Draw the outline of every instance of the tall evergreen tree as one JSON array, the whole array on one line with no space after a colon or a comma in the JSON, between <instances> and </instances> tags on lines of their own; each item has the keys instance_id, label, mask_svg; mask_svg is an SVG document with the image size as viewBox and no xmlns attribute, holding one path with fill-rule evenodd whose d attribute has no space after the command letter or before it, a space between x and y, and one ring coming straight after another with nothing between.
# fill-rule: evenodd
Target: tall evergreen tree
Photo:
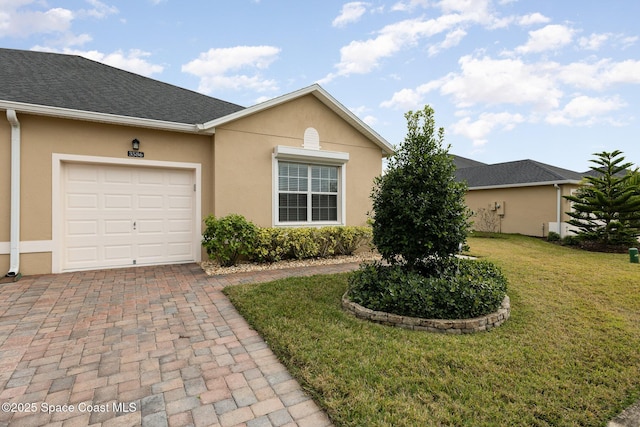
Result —
<instances>
[{"instance_id":1,"label":"tall evergreen tree","mask_svg":"<svg viewBox=\"0 0 640 427\"><path fill-rule=\"evenodd\" d=\"M448 154L448 147L443 146L444 128L436 129L434 111L431 107L427 106L422 110L406 113L408 132L404 142L390 159L386 173L376 181L372 194L373 204L373 241L383 258L392 263L401 261L411 269L444 259L457 252L460 244L465 242L469 226L470 213L465 203L466 185L455 181L453 158Z\"/></svg>"},{"instance_id":2,"label":"tall evergreen tree","mask_svg":"<svg viewBox=\"0 0 640 427\"><path fill-rule=\"evenodd\" d=\"M640 233L640 199L637 187L631 183L632 175L625 173L633 164L625 161L621 151L617 150L611 152L594 153L597 158L590 161L596 165L590 168L595 172L592 176L586 176L582 184L574 196L564 196L573 203L573 210L567 213L572 219L567 222L579 229L578 235L584 239L606 245L632 244Z\"/></svg>"}]
</instances>

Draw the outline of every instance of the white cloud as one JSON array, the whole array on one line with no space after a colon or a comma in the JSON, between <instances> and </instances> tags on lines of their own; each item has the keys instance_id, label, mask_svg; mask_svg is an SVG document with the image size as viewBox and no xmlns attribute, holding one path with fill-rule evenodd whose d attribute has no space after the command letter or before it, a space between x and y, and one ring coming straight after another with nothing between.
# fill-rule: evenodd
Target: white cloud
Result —
<instances>
[{"instance_id":1,"label":"white cloud","mask_svg":"<svg viewBox=\"0 0 640 427\"><path fill-rule=\"evenodd\" d=\"M598 122L611 122L611 118L607 117L607 113L626 107L626 103L616 96L605 98L598 98L581 95L572 99L565 105L563 109L549 113L545 119L547 123L557 125L569 125L588 126Z\"/></svg>"},{"instance_id":2,"label":"white cloud","mask_svg":"<svg viewBox=\"0 0 640 427\"><path fill-rule=\"evenodd\" d=\"M26 37L33 34L44 33L61 33L69 30L72 22L74 18L74 14L71 10L62 8L52 8L44 11L28 10L19 10L20 7L34 2L30 0L4 1L0 13L0 37L8 36L15 37Z\"/></svg>"},{"instance_id":3,"label":"white cloud","mask_svg":"<svg viewBox=\"0 0 640 427\"><path fill-rule=\"evenodd\" d=\"M575 31L567 26L554 24L552 25L548 25L538 30L532 31L529 32L529 39L526 44L520 46L515 49L516 52L525 54L542 52L552 50L557 50L568 44L572 41Z\"/></svg>"},{"instance_id":4,"label":"white cloud","mask_svg":"<svg viewBox=\"0 0 640 427\"><path fill-rule=\"evenodd\" d=\"M409 12L413 10L418 7L426 8L429 4L429 0L410 0L408 1L400 1L394 4L391 8L392 11Z\"/></svg>"},{"instance_id":5,"label":"white cloud","mask_svg":"<svg viewBox=\"0 0 640 427\"><path fill-rule=\"evenodd\" d=\"M526 26L546 23L550 22L550 18L547 17L537 12L519 17L518 24L522 26Z\"/></svg>"},{"instance_id":6,"label":"white cloud","mask_svg":"<svg viewBox=\"0 0 640 427\"><path fill-rule=\"evenodd\" d=\"M418 86L415 90L406 88L394 93L391 99L381 103L380 106L384 108L391 108L404 111L413 110L420 108L425 104L424 99L426 94L438 88L442 85L442 81L437 80Z\"/></svg>"},{"instance_id":7,"label":"white cloud","mask_svg":"<svg viewBox=\"0 0 640 427\"><path fill-rule=\"evenodd\" d=\"M596 62L577 62L571 63L565 66L558 66L557 73L557 79L563 83L568 84L580 89L603 90L617 84L640 84L640 60L627 60L619 62L613 62L609 59L603 59Z\"/></svg>"},{"instance_id":8,"label":"white cloud","mask_svg":"<svg viewBox=\"0 0 640 427\"><path fill-rule=\"evenodd\" d=\"M640 60L626 60L621 62L613 63L608 69L604 71L603 76L604 81L611 85L616 84L640 84Z\"/></svg>"},{"instance_id":9,"label":"white cloud","mask_svg":"<svg viewBox=\"0 0 640 427\"><path fill-rule=\"evenodd\" d=\"M638 41L639 37L637 36L626 36L628 37L621 36L617 43L620 47L621 49L625 49L633 45Z\"/></svg>"},{"instance_id":10,"label":"white cloud","mask_svg":"<svg viewBox=\"0 0 640 427\"><path fill-rule=\"evenodd\" d=\"M206 52L201 53L199 57L182 66L182 71L195 75L200 78L199 91L209 94L215 90L224 89L236 89L247 88L259 91L277 90L276 81L263 78L258 71L269 67L271 63L277 59L280 49L272 46L238 46L230 48L213 48ZM244 69L252 70L252 75L246 75L239 72Z\"/></svg>"},{"instance_id":11,"label":"white cloud","mask_svg":"<svg viewBox=\"0 0 640 427\"><path fill-rule=\"evenodd\" d=\"M587 37L581 37L578 42L580 47L587 50L599 50L602 45L608 40L610 39L611 35L610 33L604 33L602 34L592 34Z\"/></svg>"},{"instance_id":12,"label":"white cloud","mask_svg":"<svg viewBox=\"0 0 640 427\"><path fill-rule=\"evenodd\" d=\"M449 15L430 20L414 19L406 20L385 26L379 33L377 37L363 41L353 41L340 49L341 61L335 66L339 71L335 74L330 76L345 76L353 74L366 74L378 67L380 62L384 58L389 57L406 47L416 43L421 38L430 36L444 31L461 21L461 16Z\"/></svg>"},{"instance_id":13,"label":"white cloud","mask_svg":"<svg viewBox=\"0 0 640 427\"><path fill-rule=\"evenodd\" d=\"M80 13L91 17L101 19L107 17L108 15L120 13L117 7L107 5L98 0L86 0L93 8L85 10L81 10Z\"/></svg>"},{"instance_id":14,"label":"white cloud","mask_svg":"<svg viewBox=\"0 0 640 427\"><path fill-rule=\"evenodd\" d=\"M450 32L446 35L445 40L440 43L430 46L428 50L429 55L432 56L440 52L441 50L450 48L458 45L461 41L467 34L466 30L461 29L457 29Z\"/></svg>"},{"instance_id":15,"label":"white cloud","mask_svg":"<svg viewBox=\"0 0 640 427\"><path fill-rule=\"evenodd\" d=\"M348 76L352 74L366 74L379 67L382 60L392 56L403 49L416 45L423 39L445 32L450 32L445 41L433 47L432 54L443 48L455 46L466 33L464 27L473 24L480 24L492 28L498 25L502 25L502 21L496 18L490 11L491 0L442 0L435 5L442 10L443 14L435 18L430 19L418 18L404 20L387 25L377 32L377 36L366 40L355 40L340 49L340 62L334 66L337 70L319 81L325 84L339 76ZM410 10L419 6L426 7L431 3L424 1L397 2L391 10Z\"/></svg>"},{"instance_id":16,"label":"white cloud","mask_svg":"<svg viewBox=\"0 0 640 427\"><path fill-rule=\"evenodd\" d=\"M343 27L350 23L356 22L366 13L367 7L370 4L363 2L351 2L343 5L340 15L333 20L332 25L335 27Z\"/></svg>"},{"instance_id":17,"label":"white cloud","mask_svg":"<svg viewBox=\"0 0 640 427\"><path fill-rule=\"evenodd\" d=\"M506 112L500 113L482 113L476 121L471 121L471 117L465 117L451 126L452 133L464 136L472 140L475 147L484 146L487 141L487 137L494 129L499 128L506 131L511 130L518 124L524 122L525 118L520 114L514 114Z\"/></svg>"},{"instance_id":18,"label":"white cloud","mask_svg":"<svg viewBox=\"0 0 640 427\"><path fill-rule=\"evenodd\" d=\"M478 59L470 56L464 56L459 61L461 69L460 73L452 73L444 78L440 90L442 94L452 96L457 106L463 108L477 104L495 105L500 104L510 104L514 105L531 104L536 108L547 109L558 107L562 93L556 86L552 76L544 63L538 64L527 64L518 59L507 59L497 60L487 57Z\"/></svg>"}]
</instances>

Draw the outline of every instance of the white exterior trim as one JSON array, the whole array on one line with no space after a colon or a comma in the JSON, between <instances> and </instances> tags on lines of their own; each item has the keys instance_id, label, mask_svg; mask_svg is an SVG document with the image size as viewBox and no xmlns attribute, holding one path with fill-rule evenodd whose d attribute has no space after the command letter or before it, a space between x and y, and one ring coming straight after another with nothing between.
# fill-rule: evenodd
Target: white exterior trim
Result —
<instances>
[{"instance_id":1,"label":"white exterior trim","mask_svg":"<svg viewBox=\"0 0 640 427\"><path fill-rule=\"evenodd\" d=\"M195 163L161 161L137 159L103 157L53 153L52 158L52 252L52 273L62 273L62 254L63 244L62 231L60 226L62 211L61 199L62 195L61 180L61 172L63 163L90 163L98 165L111 165L181 169L191 170L195 173L196 195L194 218L195 236L202 236L202 217L201 213L202 207L202 177L201 164ZM201 262L201 242L199 238L194 240L193 247L197 262Z\"/></svg>"},{"instance_id":2,"label":"white exterior trim","mask_svg":"<svg viewBox=\"0 0 640 427\"><path fill-rule=\"evenodd\" d=\"M314 163L329 164L333 165L346 163L349 159L349 153L345 152L324 151L312 149L287 146L283 146L279 145L274 148L274 156L281 160L289 160L309 162Z\"/></svg>"},{"instance_id":3,"label":"white exterior trim","mask_svg":"<svg viewBox=\"0 0 640 427\"><path fill-rule=\"evenodd\" d=\"M276 146L272 155L272 226L285 227L315 226L342 225L346 225L346 187L347 172L346 164L349 159L349 153L343 152L324 151L309 149L286 146ZM339 174L340 190L338 196L338 208L339 216L338 221L291 222L278 222L279 215L278 166L278 161L290 161L339 167Z\"/></svg>"},{"instance_id":4,"label":"white exterior trim","mask_svg":"<svg viewBox=\"0 0 640 427\"><path fill-rule=\"evenodd\" d=\"M103 113L32 104L9 101L0 101L0 109L8 110L13 109L18 112L60 118L80 120L130 126L189 133L198 133L211 134L214 132L209 132L205 130L201 131L198 125L164 121Z\"/></svg>"},{"instance_id":5,"label":"white exterior trim","mask_svg":"<svg viewBox=\"0 0 640 427\"><path fill-rule=\"evenodd\" d=\"M42 253L51 252L53 247L52 240L43 240L39 241L20 241L20 254L29 253ZM10 254L10 242L0 242L0 255L5 255Z\"/></svg>"},{"instance_id":6,"label":"white exterior trim","mask_svg":"<svg viewBox=\"0 0 640 427\"><path fill-rule=\"evenodd\" d=\"M544 186L558 184L558 185L567 184L572 184L579 185L581 181L573 180L565 180L563 181L554 181L536 182L518 183L514 184L494 185L485 186L469 187L468 190L486 190L491 189L514 188L525 187Z\"/></svg>"}]
</instances>

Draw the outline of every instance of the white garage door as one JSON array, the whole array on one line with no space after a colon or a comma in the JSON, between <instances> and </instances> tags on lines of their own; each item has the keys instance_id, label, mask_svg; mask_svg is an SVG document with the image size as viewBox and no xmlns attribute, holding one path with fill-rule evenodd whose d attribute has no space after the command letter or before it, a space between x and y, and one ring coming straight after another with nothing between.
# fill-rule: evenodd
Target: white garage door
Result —
<instances>
[{"instance_id":1,"label":"white garage door","mask_svg":"<svg viewBox=\"0 0 640 427\"><path fill-rule=\"evenodd\" d=\"M67 163L62 167L63 189L62 271L169 263L190 262L196 260L195 229L195 207L194 174L192 170Z\"/></svg>"}]
</instances>

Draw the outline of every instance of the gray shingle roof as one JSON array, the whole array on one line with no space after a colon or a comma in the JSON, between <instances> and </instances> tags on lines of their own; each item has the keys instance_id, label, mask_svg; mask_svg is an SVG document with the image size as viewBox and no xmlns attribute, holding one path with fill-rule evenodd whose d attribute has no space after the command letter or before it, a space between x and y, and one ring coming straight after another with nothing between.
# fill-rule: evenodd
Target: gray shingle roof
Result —
<instances>
[{"instance_id":1,"label":"gray shingle roof","mask_svg":"<svg viewBox=\"0 0 640 427\"><path fill-rule=\"evenodd\" d=\"M244 107L112 67L78 56L0 48L0 100L125 116L179 123L194 124L203 123L244 109Z\"/></svg>"},{"instance_id":2,"label":"gray shingle roof","mask_svg":"<svg viewBox=\"0 0 640 427\"><path fill-rule=\"evenodd\" d=\"M501 186L507 186L521 184L543 183L567 181L579 181L583 178L580 173L527 159L523 160L482 166L469 167L456 170L456 179L460 181L466 181L470 188L478 187Z\"/></svg>"},{"instance_id":3,"label":"gray shingle roof","mask_svg":"<svg viewBox=\"0 0 640 427\"><path fill-rule=\"evenodd\" d=\"M470 167L481 166L486 166L486 164L484 163L467 158L455 155L450 155L453 157L454 165L455 165L457 169L461 169Z\"/></svg>"}]
</instances>

